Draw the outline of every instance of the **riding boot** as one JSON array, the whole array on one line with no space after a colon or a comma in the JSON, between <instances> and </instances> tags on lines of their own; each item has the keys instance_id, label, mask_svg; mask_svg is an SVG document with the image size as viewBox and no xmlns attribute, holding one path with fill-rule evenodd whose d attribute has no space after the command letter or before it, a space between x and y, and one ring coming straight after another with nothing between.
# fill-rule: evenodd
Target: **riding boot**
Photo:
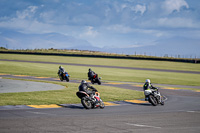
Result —
<instances>
[{"instance_id":1,"label":"riding boot","mask_svg":"<svg viewBox=\"0 0 200 133\"><path fill-rule=\"evenodd\" d=\"M145 101L148 101L148 98L145 94Z\"/></svg>"},{"instance_id":2,"label":"riding boot","mask_svg":"<svg viewBox=\"0 0 200 133\"><path fill-rule=\"evenodd\" d=\"M99 107L100 106L99 101L96 100L94 104L96 106L94 107Z\"/></svg>"}]
</instances>

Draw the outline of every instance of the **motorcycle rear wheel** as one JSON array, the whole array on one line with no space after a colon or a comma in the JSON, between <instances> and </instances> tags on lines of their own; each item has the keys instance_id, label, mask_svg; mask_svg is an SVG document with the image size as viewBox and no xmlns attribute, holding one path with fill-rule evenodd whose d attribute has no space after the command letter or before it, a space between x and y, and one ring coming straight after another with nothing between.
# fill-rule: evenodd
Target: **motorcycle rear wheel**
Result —
<instances>
[{"instance_id":1,"label":"motorcycle rear wheel","mask_svg":"<svg viewBox=\"0 0 200 133\"><path fill-rule=\"evenodd\" d=\"M84 107L84 108L89 109L93 108L92 107L92 104L90 100L84 97L81 99L81 102Z\"/></svg>"},{"instance_id":2,"label":"motorcycle rear wheel","mask_svg":"<svg viewBox=\"0 0 200 133\"><path fill-rule=\"evenodd\" d=\"M156 99L153 95L149 95L149 101L153 106L157 106L158 103Z\"/></svg>"}]
</instances>

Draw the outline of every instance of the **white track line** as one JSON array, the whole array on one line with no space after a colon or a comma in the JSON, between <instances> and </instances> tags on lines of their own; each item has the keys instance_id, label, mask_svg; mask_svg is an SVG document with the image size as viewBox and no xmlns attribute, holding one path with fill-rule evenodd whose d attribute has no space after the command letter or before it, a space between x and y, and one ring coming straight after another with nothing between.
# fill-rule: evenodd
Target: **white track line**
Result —
<instances>
[{"instance_id":1,"label":"white track line","mask_svg":"<svg viewBox=\"0 0 200 133\"><path fill-rule=\"evenodd\" d=\"M199 111L187 111L185 112L192 113L200 113Z\"/></svg>"},{"instance_id":2,"label":"white track line","mask_svg":"<svg viewBox=\"0 0 200 133\"><path fill-rule=\"evenodd\" d=\"M155 128L159 128L160 129L162 127L151 126L147 125L135 124L130 123L126 123L127 125L131 125L139 127L144 127Z\"/></svg>"}]
</instances>

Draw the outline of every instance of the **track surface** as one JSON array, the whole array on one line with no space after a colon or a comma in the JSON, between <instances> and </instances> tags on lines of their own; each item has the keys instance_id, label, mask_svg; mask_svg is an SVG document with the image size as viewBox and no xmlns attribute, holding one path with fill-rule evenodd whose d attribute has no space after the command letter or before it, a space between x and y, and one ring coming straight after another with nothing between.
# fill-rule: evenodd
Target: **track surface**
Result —
<instances>
[{"instance_id":1,"label":"track surface","mask_svg":"<svg viewBox=\"0 0 200 133\"><path fill-rule=\"evenodd\" d=\"M56 90L63 89L63 86L59 85L46 83L38 82L26 81L22 81L7 79L0 79L0 93L7 93L22 92L26 92L41 91L52 90Z\"/></svg>"},{"instance_id":2,"label":"track surface","mask_svg":"<svg viewBox=\"0 0 200 133\"><path fill-rule=\"evenodd\" d=\"M135 132L150 132L163 133L174 132L178 133L199 132L200 128L200 93L191 91L181 90L167 90L161 89L161 93L165 95L168 99L164 106L158 106L154 107L149 104L138 104L125 102L120 104L120 102L115 102L119 105L115 106L109 106L104 109L97 109L89 110L83 109L81 105L76 105L66 106L66 108L37 109L29 108L12 109L0 110L0 132L20 132L18 133L27 132L78 132L106 132L104 133L111 132L109 133L116 132L122 133ZM140 90L141 88L134 87L129 84L122 84L118 85L116 84L113 86L118 86L122 88L129 89ZM103 84L106 85L114 85L112 84Z\"/></svg>"},{"instance_id":3,"label":"track surface","mask_svg":"<svg viewBox=\"0 0 200 133\"><path fill-rule=\"evenodd\" d=\"M167 101L166 101L164 106L159 105L155 107L149 104L138 104L125 102L116 106L109 106L104 109L99 109L87 110L82 108L82 106L78 105L67 106L63 108L38 109L28 108L12 109L0 110L0 132L15 132L19 133L36 132L52 132L83 133L88 132L95 133L93 132L100 133L104 132L107 133L133 133L131 132L139 133L137 132L144 133L167 133L171 132L182 133L186 133L190 132L195 133L199 133L200 127L200 93L198 92L183 90L174 90L160 89L161 93L167 97ZM134 87L129 84L124 83L122 84L103 84L106 85L116 86L127 89L141 90L141 87ZM38 80L47 80L49 79L44 79L38 78Z\"/></svg>"}]
</instances>

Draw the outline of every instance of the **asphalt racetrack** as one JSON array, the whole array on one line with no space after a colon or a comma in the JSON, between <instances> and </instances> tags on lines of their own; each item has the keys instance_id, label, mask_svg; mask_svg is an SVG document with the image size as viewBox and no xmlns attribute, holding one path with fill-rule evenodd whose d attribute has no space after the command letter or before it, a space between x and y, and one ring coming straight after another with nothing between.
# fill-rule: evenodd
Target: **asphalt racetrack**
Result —
<instances>
[{"instance_id":1,"label":"asphalt racetrack","mask_svg":"<svg viewBox=\"0 0 200 133\"><path fill-rule=\"evenodd\" d=\"M56 90L63 89L64 87L60 85L45 83L40 82L24 81L15 80L7 79L1 79L0 77L0 93L7 93L22 92L26 92L41 91L52 90Z\"/></svg>"},{"instance_id":2,"label":"asphalt racetrack","mask_svg":"<svg viewBox=\"0 0 200 133\"><path fill-rule=\"evenodd\" d=\"M148 103L143 103L139 104L126 101L115 101L116 105L111 106L107 106L103 109L96 109L86 110L79 104L65 106L58 108L6 108L0 109L0 133L14 132L19 133L35 132L40 133L54 132L57 133L63 132L64 133L86 133L84 132L94 133L148 133L199 133L200 129L200 92L198 92L187 90L176 90L160 89L161 94L165 95L166 99L164 106L159 105L155 107ZM126 89L140 90L141 92L141 87L131 86L125 83L121 84L112 84L104 83L101 85L116 86ZM8 77L13 75L1 75L1 77ZM39 80L54 80L52 79L36 79ZM81 82L79 81L70 81L73 82ZM35 77L30 77L28 78L32 79Z\"/></svg>"}]
</instances>

